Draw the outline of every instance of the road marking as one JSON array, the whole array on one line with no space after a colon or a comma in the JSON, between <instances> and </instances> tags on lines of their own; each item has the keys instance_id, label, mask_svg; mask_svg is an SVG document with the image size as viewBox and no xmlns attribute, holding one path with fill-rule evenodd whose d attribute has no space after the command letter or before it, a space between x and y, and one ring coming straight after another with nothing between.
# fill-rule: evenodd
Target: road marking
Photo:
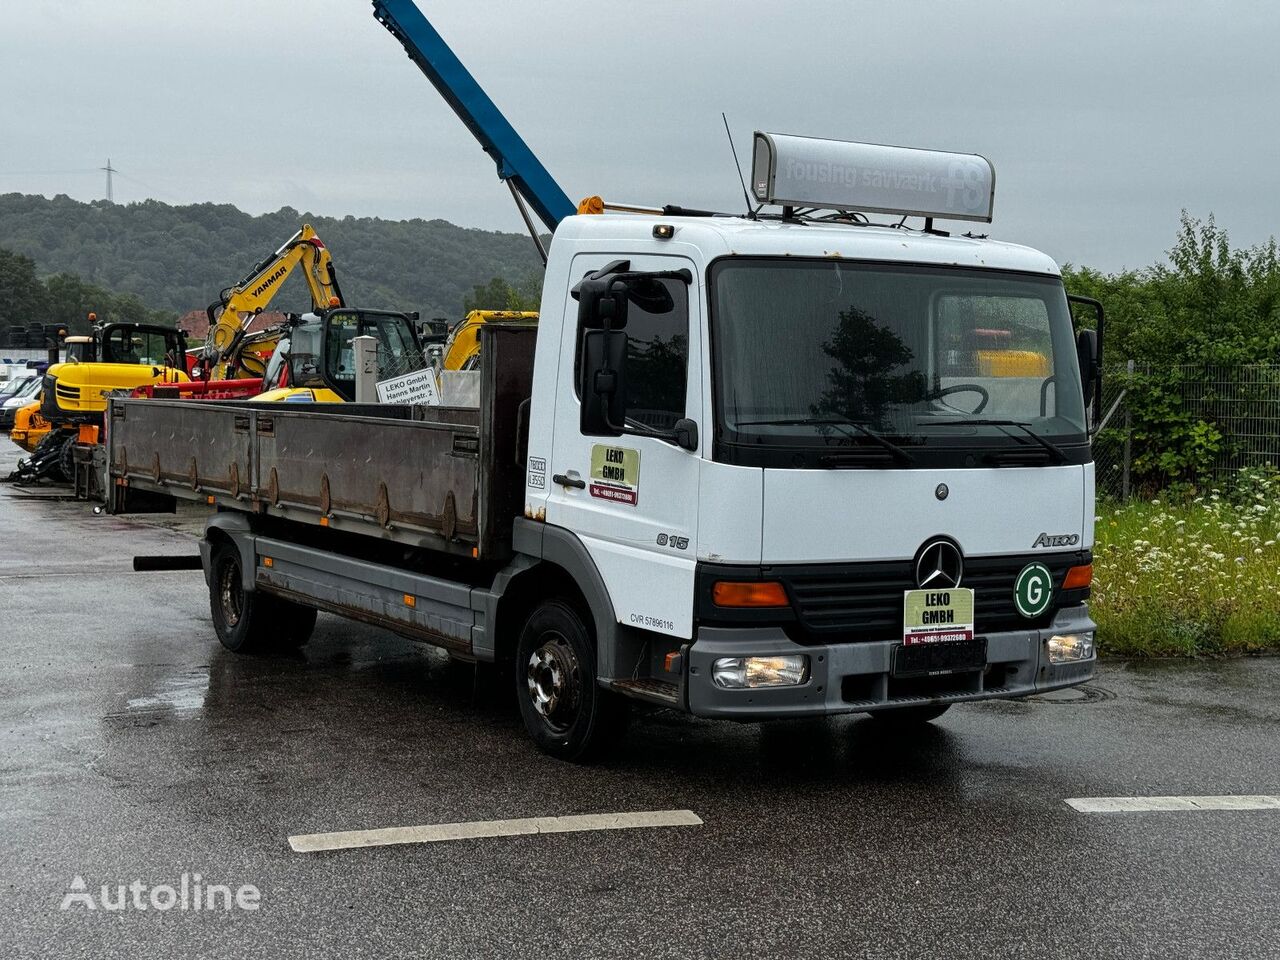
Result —
<instances>
[{"instance_id":1,"label":"road marking","mask_svg":"<svg viewBox=\"0 0 1280 960\"><path fill-rule=\"evenodd\" d=\"M1280 810L1280 796L1270 795L1226 795L1222 796L1173 796L1071 798L1064 801L1075 810L1082 813L1181 812L1196 811L1265 810Z\"/></svg>"},{"instance_id":2,"label":"road marking","mask_svg":"<svg viewBox=\"0 0 1280 960\"><path fill-rule=\"evenodd\" d=\"M616 813L466 822L446 824L387 828L289 836L288 841L294 852L303 853L386 845L435 842L534 834L681 826L700 826L703 821L689 809L626 813Z\"/></svg>"}]
</instances>

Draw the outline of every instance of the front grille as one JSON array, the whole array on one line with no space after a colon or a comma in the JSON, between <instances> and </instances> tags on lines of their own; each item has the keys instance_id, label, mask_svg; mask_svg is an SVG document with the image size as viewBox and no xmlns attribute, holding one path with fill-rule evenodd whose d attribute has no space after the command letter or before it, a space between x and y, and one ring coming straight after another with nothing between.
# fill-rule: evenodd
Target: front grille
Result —
<instances>
[{"instance_id":1,"label":"front grille","mask_svg":"<svg viewBox=\"0 0 1280 960\"><path fill-rule=\"evenodd\" d=\"M56 394L61 399L79 400L81 391L78 387L66 385L59 383L56 386Z\"/></svg>"},{"instance_id":2,"label":"front grille","mask_svg":"<svg viewBox=\"0 0 1280 960\"><path fill-rule=\"evenodd\" d=\"M914 560L883 562L799 567L782 566L763 569L765 579L780 579L788 590L801 632L814 642L830 642L837 639L870 641L902 638L903 592L914 588ZM1064 598L1061 584L1069 567L1089 562L1087 552L1063 553L966 558L961 586L975 589L975 629L980 634L1048 626L1064 601L1081 602L1086 591L1072 591ZM1023 568L1030 562L1042 562L1052 574L1056 586L1053 599L1046 612L1034 620L1019 615L1014 603L1014 581Z\"/></svg>"}]
</instances>

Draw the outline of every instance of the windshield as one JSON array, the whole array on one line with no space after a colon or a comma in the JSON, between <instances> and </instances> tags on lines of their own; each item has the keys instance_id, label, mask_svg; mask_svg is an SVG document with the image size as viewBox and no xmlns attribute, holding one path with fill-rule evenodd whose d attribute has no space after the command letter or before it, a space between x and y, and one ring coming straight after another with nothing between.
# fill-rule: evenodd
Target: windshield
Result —
<instances>
[{"instance_id":1,"label":"windshield","mask_svg":"<svg viewBox=\"0 0 1280 960\"><path fill-rule=\"evenodd\" d=\"M427 362L415 344L411 323L406 315L376 311L335 311L328 316L326 326L325 363L329 379L354 391L355 378L355 358L352 340L357 336L373 336L377 341L377 378L379 382L424 368Z\"/></svg>"},{"instance_id":2,"label":"windshield","mask_svg":"<svg viewBox=\"0 0 1280 960\"><path fill-rule=\"evenodd\" d=\"M719 261L711 270L711 311L715 366L718 459L761 465L828 466L833 447L919 465L980 465L970 453L1012 449L1032 458L1082 462L1080 453L1065 454L1060 447L1088 445L1071 319L1060 279L993 271L825 260L735 259ZM786 457L769 457L770 447Z\"/></svg>"},{"instance_id":3,"label":"windshield","mask_svg":"<svg viewBox=\"0 0 1280 960\"><path fill-rule=\"evenodd\" d=\"M30 389L32 383L37 381L39 378L31 377L23 377L8 381L0 385L0 400L6 400L21 395Z\"/></svg>"},{"instance_id":4,"label":"windshield","mask_svg":"<svg viewBox=\"0 0 1280 960\"><path fill-rule=\"evenodd\" d=\"M110 327L103 341L103 362L178 367L181 350L177 332L136 329L129 326Z\"/></svg>"}]
</instances>

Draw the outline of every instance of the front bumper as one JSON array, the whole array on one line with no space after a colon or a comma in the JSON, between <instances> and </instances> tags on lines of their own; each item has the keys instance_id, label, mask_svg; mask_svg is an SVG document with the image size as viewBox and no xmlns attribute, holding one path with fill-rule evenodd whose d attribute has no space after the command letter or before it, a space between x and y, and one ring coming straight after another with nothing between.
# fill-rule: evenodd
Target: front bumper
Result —
<instances>
[{"instance_id":1,"label":"front bumper","mask_svg":"<svg viewBox=\"0 0 1280 960\"><path fill-rule=\"evenodd\" d=\"M1054 634L1097 630L1084 605L1062 609L1049 628L987 634L987 665L984 670L921 678L898 679L891 675L894 641L805 646L793 643L780 628L700 628L688 651L687 700L689 711L697 716L736 719L745 721L872 711L934 703L946 703L1018 697L1084 683L1093 676L1097 659L1057 664L1050 663L1045 643ZM805 684L775 688L723 689L712 682L712 663L720 657L773 656L804 653L810 657L810 674Z\"/></svg>"}]
</instances>

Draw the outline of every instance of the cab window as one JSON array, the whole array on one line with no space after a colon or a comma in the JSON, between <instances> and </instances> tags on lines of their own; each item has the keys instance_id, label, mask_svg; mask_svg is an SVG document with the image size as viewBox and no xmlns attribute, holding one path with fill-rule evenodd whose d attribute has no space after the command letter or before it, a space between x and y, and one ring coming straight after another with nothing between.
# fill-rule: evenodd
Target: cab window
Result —
<instances>
[{"instance_id":1,"label":"cab window","mask_svg":"<svg viewBox=\"0 0 1280 960\"><path fill-rule=\"evenodd\" d=\"M632 299L627 308L627 342L626 385L628 418L658 430L671 430L685 415L689 343L688 284L675 278L662 277L654 279L666 289L672 304L671 309L663 312L648 311L641 302ZM580 326L577 332L574 374L575 392L579 379L583 330ZM571 309L576 310L576 302L571 302Z\"/></svg>"}]
</instances>

